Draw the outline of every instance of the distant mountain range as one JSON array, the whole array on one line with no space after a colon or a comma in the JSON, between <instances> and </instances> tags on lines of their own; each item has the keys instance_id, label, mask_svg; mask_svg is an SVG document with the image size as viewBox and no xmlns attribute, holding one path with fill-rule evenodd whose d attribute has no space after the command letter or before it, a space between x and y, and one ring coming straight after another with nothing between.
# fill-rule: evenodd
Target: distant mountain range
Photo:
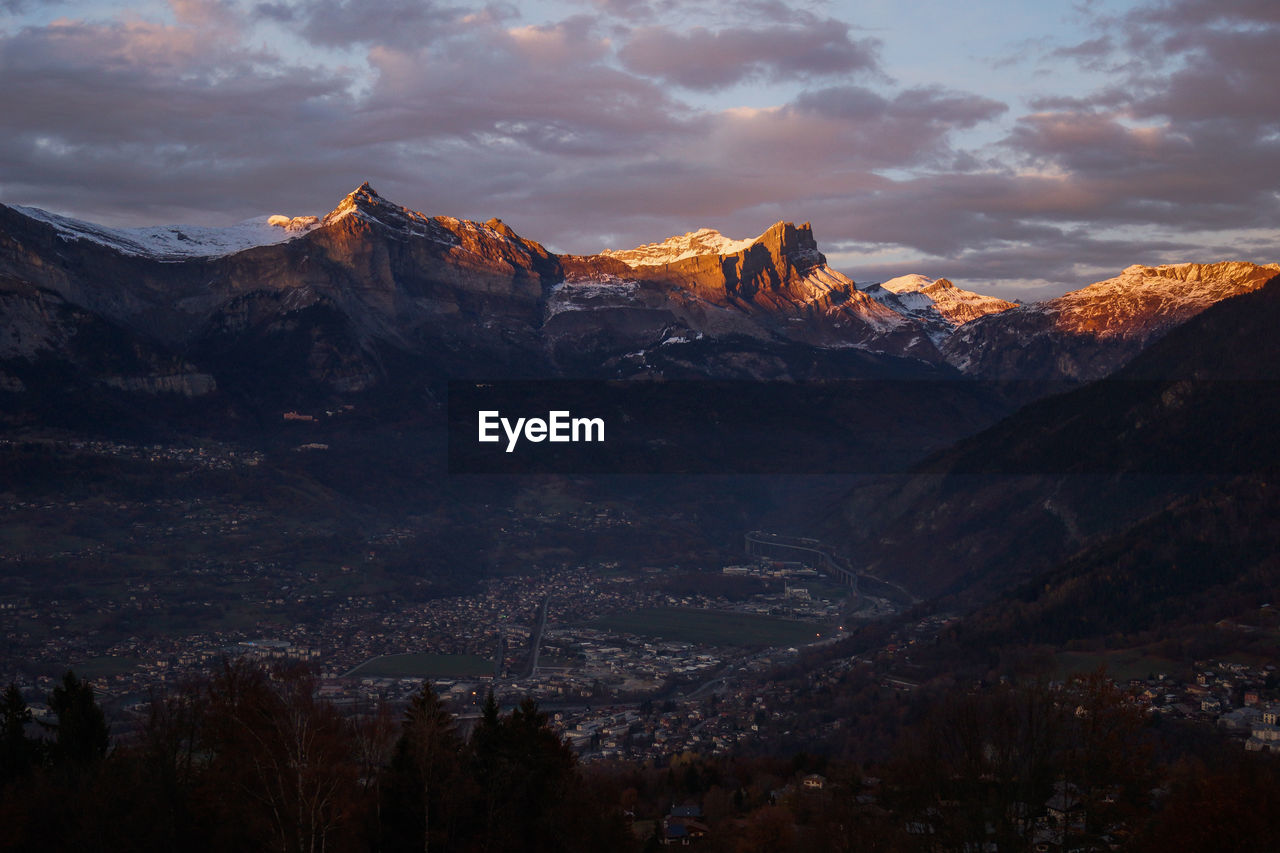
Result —
<instances>
[{"instance_id":1,"label":"distant mountain range","mask_svg":"<svg viewBox=\"0 0 1280 853\"><path fill-rule=\"evenodd\" d=\"M755 239L734 241L707 229L638 248L586 256L556 255L496 219L481 223L418 213L385 200L365 183L323 217L263 217L223 229L180 227L112 229L28 208L0 206L0 393L20 395L49 384L196 397L222 390L284 405L299 399L331 399L389 386L469 376L694 377L780 379L914 375L1089 380L1114 370L1167 330L1221 299L1257 288L1279 268L1240 263L1129 268L1121 276L1046 302L1023 306L961 290L946 280L913 276L862 287L828 266L808 224L777 223Z\"/></svg>"}]
</instances>

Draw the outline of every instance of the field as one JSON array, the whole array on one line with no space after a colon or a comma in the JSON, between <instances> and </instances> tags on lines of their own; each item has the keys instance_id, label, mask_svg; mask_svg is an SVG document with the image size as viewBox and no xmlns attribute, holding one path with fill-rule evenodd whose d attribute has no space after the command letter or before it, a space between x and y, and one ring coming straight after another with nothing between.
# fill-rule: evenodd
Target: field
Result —
<instances>
[{"instance_id":1,"label":"field","mask_svg":"<svg viewBox=\"0 0 1280 853\"><path fill-rule=\"evenodd\" d=\"M442 677L455 678L491 674L495 668L493 662L476 655L453 655L421 653L385 655L369 659L346 675L358 677L415 678Z\"/></svg>"},{"instance_id":2,"label":"field","mask_svg":"<svg viewBox=\"0 0 1280 853\"><path fill-rule=\"evenodd\" d=\"M824 627L816 624L753 614L678 608L652 608L629 613L612 615L592 622L590 627L613 632L635 634L707 645L729 645L749 647L794 646L815 641L820 631L825 637L828 632Z\"/></svg>"},{"instance_id":3,"label":"field","mask_svg":"<svg viewBox=\"0 0 1280 853\"><path fill-rule=\"evenodd\" d=\"M100 679L131 672L136 668L139 662L135 659L123 657L98 657L75 663L68 667L81 679Z\"/></svg>"},{"instance_id":4,"label":"field","mask_svg":"<svg viewBox=\"0 0 1280 853\"><path fill-rule=\"evenodd\" d=\"M1105 665L1108 675L1119 681L1142 679L1161 673L1182 678L1190 675L1187 665L1150 654L1143 649L1126 649L1106 652L1061 652L1056 655L1058 675L1065 677L1072 674L1087 674Z\"/></svg>"}]
</instances>

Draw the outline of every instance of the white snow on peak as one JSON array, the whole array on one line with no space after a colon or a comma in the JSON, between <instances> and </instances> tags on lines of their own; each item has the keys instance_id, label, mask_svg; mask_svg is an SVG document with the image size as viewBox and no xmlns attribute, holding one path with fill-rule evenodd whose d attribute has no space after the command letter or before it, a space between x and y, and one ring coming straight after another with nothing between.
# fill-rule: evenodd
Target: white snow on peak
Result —
<instances>
[{"instance_id":1,"label":"white snow on peak","mask_svg":"<svg viewBox=\"0 0 1280 853\"><path fill-rule=\"evenodd\" d=\"M1130 265L1117 276L1065 294L1054 299L1032 305L1027 309L1054 316L1057 328L1092 333L1101 336L1123 336L1143 334L1150 329L1175 325L1222 299L1259 288L1280 270L1277 264L1256 265L1248 262L1225 261L1207 264L1189 263L1158 266Z\"/></svg>"},{"instance_id":2,"label":"white snow on peak","mask_svg":"<svg viewBox=\"0 0 1280 853\"><path fill-rule=\"evenodd\" d=\"M1257 265L1246 262L1226 261L1206 264L1188 263L1157 266L1131 265L1113 278L1097 282L1042 304L1059 308L1095 301L1100 297L1119 296L1132 299L1143 298L1207 305L1225 298L1224 294L1256 289L1256 282L1273 276L1280 268L1277 264ZM1242 289L1240 282L1247 282Z\"/></svg>"},{"instance_id":3,"label":"white snow on peak","mask_svg":"<svg viewBox=\"0 0 1280 853\"><path fill-rule=\"evenodd\" d=\"M260 216L225 227L168 225L127 228L113 228L58 215L35 207L15 206L12 208L29 217L52 225L64 240L85 240L109 247L125 254L171 261L228 255L254 247L285 242L303 235L319 224L318 216L291 217L280 215Z\"/></svg>"},{"instance_id":4,"label":"white snow on peak","mask_svg":"<svg viewBox=\"0 0 1280 853\"><path fill-rule=\"evenodd\" d=\"M706 228L666 239L658 243L652 243L627 250L604 250L601 255L619 260L631 266L658 266L701 255L725 255L740 252L757 242L760 238L733 240L710 228Z\"/></svg>"},{"instance_id":5,"label":"white snow on peak","mask_svg":"<svg viewBox=\"0 0 1280 853\"><path fill-rule=\"evenodd\" d=\"M920 274L910 274L893 278L880 284L881 287L896 294L901 294L909 292L920 292L936 280Z\"/></svg>"},{"instance_id":6,"label":"white snow on peak","mask_svg":"<svg viewBox=\"0 0 1280 853\"><path fill-rule=\"evenodd\" d=\"M939 343L951 334L953 330L970 321L989 314L1001 312L1016 307L1012 302L956 288L947 278L935 279L919 274L911 274L894 278L880 284L867 287L864 292L873 299L907 316L924 321L928 327L928 334L935 343Z\"/></svg>"}]
</instances>

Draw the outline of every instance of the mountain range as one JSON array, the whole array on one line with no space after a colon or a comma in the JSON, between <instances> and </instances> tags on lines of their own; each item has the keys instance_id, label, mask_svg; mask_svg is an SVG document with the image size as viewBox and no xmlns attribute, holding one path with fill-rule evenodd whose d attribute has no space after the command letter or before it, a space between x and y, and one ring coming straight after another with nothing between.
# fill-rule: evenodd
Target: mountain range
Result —
<instances>
[{"instance_id":1,"label":"mountain range","mask_svg":"<svg viewBox=\"0 0 1280 853\"><path fill-rule=\"evenodd\" d=\"M388 201L364 183L324 216L266 216L224 229L181 227L112 229L28 208L0 206L0 392L17 394L58 381L80 386L201 397L220 389L271 404L336 398L392 386L459 377L691 377L781 379L915 375L1083 381L1100 377L1123 364L1154 339L1215 301L1255 289L1280 268L1241 263L1129 268L1116 278L1034 305L1019 305L961 290L947 280L910 276L861 287L828 265L808 224L777 223L752 240L730 240L709 228L642 247L587 256L557 255L496 219L483 223L418 213Z\"/></svg>"}]
</instances>

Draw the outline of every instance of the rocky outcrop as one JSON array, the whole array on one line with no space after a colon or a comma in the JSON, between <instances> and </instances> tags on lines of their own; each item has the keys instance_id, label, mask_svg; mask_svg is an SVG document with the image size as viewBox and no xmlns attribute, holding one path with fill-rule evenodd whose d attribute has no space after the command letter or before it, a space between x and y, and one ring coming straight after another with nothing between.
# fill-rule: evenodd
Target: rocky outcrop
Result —
<instances>
[{"instance_id":1,"label":"rocky outcrop","mask_svg":"<svg viewBox=\"0 0 1280 853\"><path fill-rule=\"evenodd\" d=\"M566 264L569 284L581 291L585 283L620 282L629 292L630 303L666 313L652 316L654 326L665 322L667 337L742 335L759 339L784 339L822 348L853 348L937 362L939 355L918 322L880 304L859 291L853 281L827 266L825 256L819 251L810 225L778 222L754 240L733 241L708 228L626 251L612 251ZM553 301L553 333L569 322L585 323L585 318L562 319ZM615 298L607 307L615 313L626 307ZM605 295L601 286L592 288L597 299Z\"/></svg>"},{"instance_id":2,"label":"rocky outcrop","mask_svg":"<svg viewBox=\"0 0 1280 853\"><path fill-rule=\"evenodd\" d=\"M798 227L791 223L778 222L748 245L729 253L700 254L666 263L637 265L632 268L638 278L668 282L715 304L733 303L760 308L776 308L784 304L811 301L815 294L813 287L803 285L807 273L827 262L819 251L808 222Z\"/></svg>"},{"instance_id":3,"label":"rocky outcrop","mask_svg":"<svg viewBox=\"0 0 1280 853\"><path fill-rule=\"evenodd\" d=\"M216 382L210 374L196 372L178 374L135 376L108 376L102 380L105 385L121 390L144 393L153 395L164 394L175 394L190 398L206 395L216 390Z\"/></svg>"}]
</instances>

